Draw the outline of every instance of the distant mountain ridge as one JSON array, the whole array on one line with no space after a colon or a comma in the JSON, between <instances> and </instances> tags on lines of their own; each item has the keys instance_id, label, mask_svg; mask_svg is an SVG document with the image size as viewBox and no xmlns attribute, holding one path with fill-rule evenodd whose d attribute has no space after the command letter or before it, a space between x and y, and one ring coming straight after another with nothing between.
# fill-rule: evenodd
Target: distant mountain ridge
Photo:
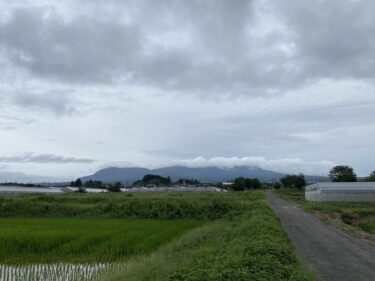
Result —
<instances>
[{"instance_id":1,"label":"distant mountain ridge","mask_svg":"<svg viewBox=\"0 0 375 281\"><path fill-rule=\"evenodd\" d=\"M105 182L115 182L119 181L125 183L131 183L142 178L145 174L153 174L165 177L170 176L173 182L181 178L190 179L196 179L202 182L216 182L229 181L235 178L240 177L258 178L262 181L275 181L286 175L282 173L272 171L264 170L260 168L251 166L239 166L231 168L209 167L193 168L181 166L171 166L157 169L151 169L136 167L119 168L113 167L102 169L92 175L81 177L81 181L98 180ZM307 180L317 180L317 181L325 179L325 177L315 176L306 176Z\"/></svg>"}]
</instances>

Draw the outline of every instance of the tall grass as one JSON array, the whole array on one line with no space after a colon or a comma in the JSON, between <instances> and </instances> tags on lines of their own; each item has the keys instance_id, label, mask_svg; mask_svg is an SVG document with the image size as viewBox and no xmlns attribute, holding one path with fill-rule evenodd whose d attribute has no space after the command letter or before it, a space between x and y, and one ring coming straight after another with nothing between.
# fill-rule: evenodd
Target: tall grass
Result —
<instances>
[{"instance_id":1,"label":"tall grass","mask_svg":"<svg viewBox=\"0 0 375 281\"><path fill-rule=\"evenodd\" d=\"M214 220L219 218L239 207L233 201L231 195L227 196L222 193L203 193L183 193L185 194L171 193L153 194L148 193L136 194L77 194L55 195L25 195L17 197L0 198L0 217L72 217L85 218L89 217L116 218L144 218L167 219L192 218L206 220Z\"/></svg>"}]
</instances>

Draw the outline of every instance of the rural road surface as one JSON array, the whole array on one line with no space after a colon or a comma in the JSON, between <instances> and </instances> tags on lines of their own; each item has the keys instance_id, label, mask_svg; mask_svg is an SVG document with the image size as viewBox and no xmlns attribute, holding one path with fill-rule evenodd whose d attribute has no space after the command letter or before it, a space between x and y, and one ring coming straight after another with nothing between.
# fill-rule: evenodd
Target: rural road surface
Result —
<instances>
[{"instance_id":1,"label":"rural road surface","mask_svg":"<svg viewBox=\"0 0 375 281\"><path fill-rule=\"evenodd\" d=\"M301 210L272 193L267 193L267 198L273 210L279 217L284 228L288 233L296 249L297 254L309 270L313 272L319 281L375 281L375 246L364 242L357 238L351 236L331 226L328 226L312 215Z\"/></svg>"}]
</instances>

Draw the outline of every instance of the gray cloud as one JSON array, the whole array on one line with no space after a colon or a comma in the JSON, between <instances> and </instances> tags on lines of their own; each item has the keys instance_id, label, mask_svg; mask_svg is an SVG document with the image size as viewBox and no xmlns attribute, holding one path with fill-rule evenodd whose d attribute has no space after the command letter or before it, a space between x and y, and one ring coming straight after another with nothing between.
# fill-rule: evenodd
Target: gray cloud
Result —
<instances>
[{"instance_id":1,"label":"gray cloud","mask_svg":"<svg viewBox=\"0 0 375 281\"><path fill-rule=\"evenodd\" d=\"M24 116L16 116L13 114L5 110L4 109L5 113L0 114L0 126L1 130L5 131L12 130L19 128L19 126L26 126L31 124L36 121L33 119L28 118Z\"/></svg>"},{"instance_id":2,"label":"gray cloud","mask_svg":"<svg viewBox=\"0 0 375 281\"><path fill-rule=\"evenodd\" d=\"M26 151L50 152L55 154L45 157L18 156L19 165L7 162L12 170L34 168L36 174L60 172L66 175L80 175L75 160L56 155L89 155L106 163L129 161L141 166L156 165L177 159L194 159L197 155L209 159L219 156L227 158L260 155L266 159L301 159L300 167L326 159L334 163L351 163L366 173L373 168L375 133L374 122L375 24L375 2L363 0L344 1L332 0L301 1L263 0L195 0L187 1L179 0L37 1L0 1L0 100L1 104L0 125L1 132L0 145L3 152ZM84 159L91 170L102 162Z\"/></svg>"},{"instance_id":3,"label":"gray cloud","mask_svg":"<svg viewBox=\"0 0 375 281\"><path fill-rule=\"evenodd\" d=\"M295 64L301 68L306 78L313 77L319 77L341 79L345 78L374 79L375 61L372 54L375 52L375 19L372 14L375 9L375 3L366 1L314 1L308 4L298 1L290 1L287 6L283 1L275 1L279 3L277 7L281 12L280 15L286 23L289 32L290 39L295 45Z\"/></svg>"},{"instance_id":4,"label":"gray cloud","mask_svg":"<svg viewBox=\"0 0 375 281\"><path fill-rule=\"evenodd\" d=\"M321 78L347 78L372 79L375 68L375 62L372 56L375 50L375 20L372 14L375 4L364 1L351 1L343 3L336 1L314 1L308 5L298 1L292 1L287 5L281 2L239 0L235 1L146 1L112 1L105 5L99 2L93 2L91 12L81 14L67 18L57 9L52 10L38 7L30 8L23 7L13 10L10 19L0 26L0 43L15 64L26 69L37 76L78 83L119 83L148 84L163 89L194 92L211 92L238 95L258 95L292 89ZM117 11L122 9L128 12L127 17ZM78 2L69 9L80 8ZM94 14L104 10L100 17Z\"/></svg>"},{"instance_id":5,"label":"gray cloud","mask_svg":"<svg viewBox=\"0 0 375 281\"><path fill-rule=\"evenodd\" d=\"M96 160L85 158L66 157L52 154L45 154L25 153L24 153L12 156L0 156L0 163L91 163L95 161Z\"/></svg>"},{"instance_id":6,"label":"gray cloud","mask_svg":"<svg viewBox=\"0 0 375 281\"><path fill-rule=\"evenodd\" d=\"M89 81L94 82L111 81L119 70L126 71L130 67L132 55L140 48L138 39L137 27L123 25L115 22L108 22L99 18L78 18L67 22L56 13L47 14L45 10L38 8L20 8L14 11L10 20L0 27L0 43L6 50L13 62L19 66L29 69L33 74L43 77L50 77L54 79L84 83Z\"/></svg>"},{"instance_id":7,"label":"gray cloud","mask_svg":"<svg viewBox=\"0 0 375 281\"><path fill-rule=\"evenodd\" d=\"M12 100L13 103L18 106L29 109L42 110L44 109L53 112L57 115L68 115L73 113L77 111L70 99L69 94L64 91L58 90L54 90L46 92L36 90L31 90L26 88L13 93Z\"/></svg>"}]
</instances>

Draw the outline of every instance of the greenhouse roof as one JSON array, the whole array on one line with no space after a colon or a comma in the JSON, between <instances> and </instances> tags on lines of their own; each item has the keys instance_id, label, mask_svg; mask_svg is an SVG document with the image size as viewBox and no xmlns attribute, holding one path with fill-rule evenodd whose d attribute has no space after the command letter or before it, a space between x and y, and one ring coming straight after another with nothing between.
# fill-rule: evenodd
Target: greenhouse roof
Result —
<instances>
[{"instance_id":1,"label":"greenhouse roof","mask_svg":"<svg viewBox=\"0 0 375 281\"><path fill-rule=\"evenodd\" d=\"M375 182L318 182L320 183L315 183L307 186L306 191L320 190L325 191L366 191L375 192Z\"/></svg>"}]
</instances>

